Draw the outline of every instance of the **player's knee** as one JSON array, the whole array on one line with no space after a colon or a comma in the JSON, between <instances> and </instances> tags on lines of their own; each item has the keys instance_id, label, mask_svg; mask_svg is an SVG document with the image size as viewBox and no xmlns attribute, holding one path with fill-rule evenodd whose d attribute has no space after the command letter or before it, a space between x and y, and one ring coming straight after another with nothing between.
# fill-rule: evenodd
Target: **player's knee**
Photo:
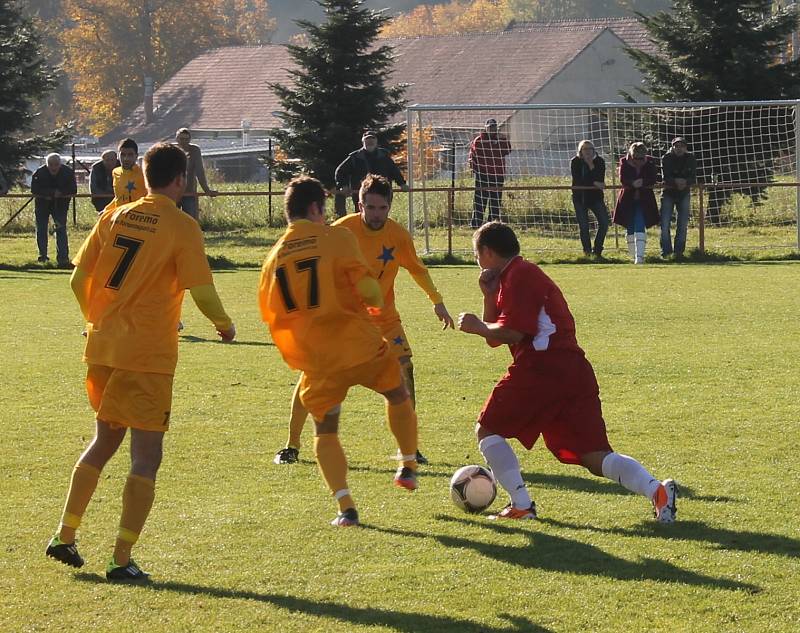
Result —
<instances>
[{"instance_id":1,"label":"player's knee","mask_svg":"<svg viewBox=\"0 0 800 633\"><path fill-rule=\"evenodd\" d=\"M381 393L391 405L399 405L406 401L410 396L409 392L404 383L401 383L397 388Z\"/></svg>"},{"instance_id":2,"label":"player's knee","mask_svg":"<svg viewBox=\"0 0 800 633\"><path fill-rule=\"evenodd\" d=\"M341 405L336 405L325 414L322 419L314 418L315 426L315 434L317 435L337 433L338 429L339 417L341 409Z\"/></svg>"}]
</instances>

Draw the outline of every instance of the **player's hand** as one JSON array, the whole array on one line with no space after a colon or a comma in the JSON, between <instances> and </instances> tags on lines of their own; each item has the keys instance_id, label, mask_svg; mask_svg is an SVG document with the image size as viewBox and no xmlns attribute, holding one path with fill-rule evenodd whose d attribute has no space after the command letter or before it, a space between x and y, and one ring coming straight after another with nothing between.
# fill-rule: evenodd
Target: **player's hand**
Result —
<instances>
[{"instance_id":1,"label":"player's hand","mask_svg":"<svg viewBox=\"0 0 800 633\"><path fill-rule=\"evenodd\" d=\"M461 313L458 318L458 327L460 331L473 334L482 334L486 328L486 324L476 315L472 313Z\"/></svg>"},{"instance_id":2,"label":"player's hand","mask_svg":"<svg viewBox=\"0 0 800 633\"><path fill-rule=\"evenodd\" d=\"M438 303L434 305L434 310L435 314L439 320L443 323L442 329L446 330L448 326L452 329L455 329L454 321L445 307L444 303Z\"/></svg>"},{"instance_id":3,"label":"player's hand","mask_svg":"<svg viewBox=\"0 0 800 633\"><path fill-rule=\"evenodd\" d=\"M222 342L232 342L235 338L236 334L236 330L235 326L232 322L228 329L224 330L217 328L217 335L221 338Z\"/></svg>"},{"instance_id":4,"label":"player's hand","mask_svg":"<svg viewBox=\"0 0 800 633\"><path fill-rule=\"evenodd\" d=\"M499 285L500 281L498 271L491 269L482 269L478 281L480 289L485 296L495 296L499 290Z\"/></svg>"}]
</instances>

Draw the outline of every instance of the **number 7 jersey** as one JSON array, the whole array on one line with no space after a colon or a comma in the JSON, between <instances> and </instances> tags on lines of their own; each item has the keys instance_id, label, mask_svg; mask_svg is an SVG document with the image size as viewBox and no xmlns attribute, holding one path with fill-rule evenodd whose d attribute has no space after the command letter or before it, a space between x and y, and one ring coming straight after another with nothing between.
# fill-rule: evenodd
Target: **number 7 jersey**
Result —
<instances>
[{"instance_id":1,"label":"number 7 jersey","mask_svg":"<svg viewBox=\"0 0 800 633\"><path fill-rule=\"evenodd\" d=\"M88 309L87 337L84 362L146 373L174 374L177 361L178 336L177 329L185 289L214 283L205 253L202 233L196 221L178 209L172 199L159 194L149 194L135 202L103 213L72 262L90 277Z\"/></svg>"},{"instance_id":2,"label":"number 7 jersey","mask_svg":"<svg viewBox=\"0 0 800 633\"><path fill-rule=\"evenodd\" d=\"M379 331L370 318L355 286L364 276L374 276L358 246L355 236L348 229L299 220L292 223L270 252L262 268L258 296L262 318L269 326L273 341L290 367L312 374L330 374L359 365L375 358L385 344Z\"/></svg>"}]
</instances>

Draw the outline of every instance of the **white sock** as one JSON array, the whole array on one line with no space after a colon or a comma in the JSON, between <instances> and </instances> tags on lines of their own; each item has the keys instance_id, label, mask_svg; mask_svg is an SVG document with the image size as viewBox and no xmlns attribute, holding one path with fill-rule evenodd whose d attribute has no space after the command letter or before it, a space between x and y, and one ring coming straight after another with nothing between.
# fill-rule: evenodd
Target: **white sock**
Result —
<instances>
[{"instance_id":1,"label":"white sock","mask_svg":"<svg viewBox=\"0 0 800 633\"><path fill-rule=\"evenodd\" d=\"M513 450L505 439L498 435L491 435L480 440L479 449L500 485L509 493L513 507L523 509L527 509L532 505L532 501L522 477L519 461Z\"/></svg>"},{"instance_id":2,"label":"white sock","mask_svg":"<svg viewBox=\"0 0 800 633\"><path fill-rule=\"evenodd\" d=\"M631 457L613 452L605 457L601 466L603 475L609 479L618 483L631 491L651 499L656 492L661 482L653 477L640 463Z\"/></svg>"}]
</instances>

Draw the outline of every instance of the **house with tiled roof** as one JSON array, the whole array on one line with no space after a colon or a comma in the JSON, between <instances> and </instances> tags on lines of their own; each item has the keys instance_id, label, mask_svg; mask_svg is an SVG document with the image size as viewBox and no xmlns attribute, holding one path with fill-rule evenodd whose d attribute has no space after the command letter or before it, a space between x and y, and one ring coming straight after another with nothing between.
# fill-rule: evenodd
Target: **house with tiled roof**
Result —
<instances>
[{"instance_id":1,"label":"house with tiled roof","mask_svg":"<svg viewBox=\"0 0 800 633\"><path fill-rule=\"evenodd\" d=\"M392 82L407 84L406 98L409 104L523 104L619 102L621 91L636 92L642 77L622 48L643 41L641 26L636 32L633 21L594 20L582 22L513 24L505 32L381 40L395 51ZM145 144L172 137L178 127L189 127L207 154L247 143L251 145L282 124L277 115L281 105L267 84L290 83L294 63L283 45L267 45L256 47L228 47L207 51L187 64L155 92L153 110L149 123L142 105L105 138L110 141L130 134ZM530 125L523 110L512 117L500 111L496 117L504 129L513 135L517 126ZM443 129L456 125L456 115L441 114L433 123ZM582 135L578 125L564 142L571 144ZM559 135L560 130L539 130L543 136Z\"/></svg>"}]
</instances>

